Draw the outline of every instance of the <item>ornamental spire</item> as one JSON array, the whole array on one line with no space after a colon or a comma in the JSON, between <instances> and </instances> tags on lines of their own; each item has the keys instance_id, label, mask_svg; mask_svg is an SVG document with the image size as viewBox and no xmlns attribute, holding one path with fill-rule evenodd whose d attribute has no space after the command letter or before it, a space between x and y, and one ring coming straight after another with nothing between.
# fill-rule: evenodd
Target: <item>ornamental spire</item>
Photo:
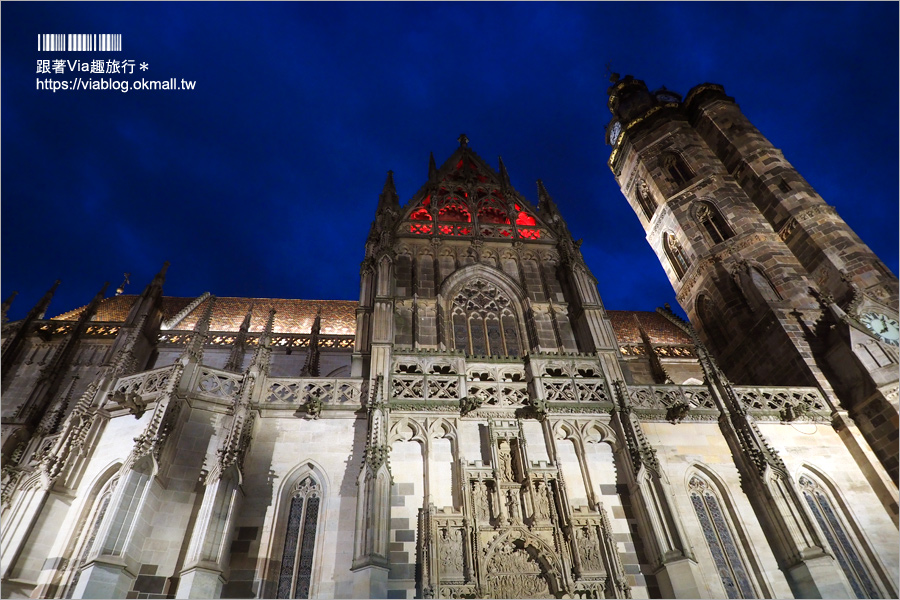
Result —
<instances>
[{"instance_id":1,"label":"ornamental spire","mask_svg":"<svg viewBox=\"0 0 900 600\"><path fill-rule=\"evenodd\" d=\"M428 176L428 180L431 181L436 178L438 169L437 168L433 152L431 152L429 159Z\"/></svg>"},{"instance_id":2,"label":"ornamental spire","mask_svg":"<svg viewBox=\"0 0 900 600\"><path fill-rule=\"evenodd\" d=\"M254 303L251 303L237 334L228 359L223 368L233 372L240 372L244 360L247 334L249 330Z\"/></svg>"},{"instance_id":3,"label":"ornamental spire","mask_svg":"<svg viewBox=\"0 0 900 600\"><path fill-rule=\"evenodd\" d=\"M311 329L308 355L304 366L301 372L301 376L308 376L319 377L319 360L320 356L319 349L319 336L321 324L321 307L319 307Z\"/></svg>"},{"instance_id":4,"label":"ornamental spire","mask_svg":"<svg viewBox=\"0 0 900 600\"><path fill-rule=\"evenodd\" d=\"M8 321L7 312L18 292L14 290L8 298L2 302L2 324L5 325Z\"/></svg>"},{"instance_id":5,"label":"ornamental spire","mask_svg":"<svg viewBox=\"0 0 900 600\"><path fill-rule=\"evenodd\" d=\"M203 355L204 345L209 336L209 331L212 313L216 298L215 296L210 296L207 302L204 310L201 316L195 325L193 332L190 336L181 355L180 359L183 364L187 364L188 361L200 362Z\"/></svg>"},{"instance_id":6,"label":"ornamental spire","mask_svg":"<svg viewBox=\"0 0 900 600\"><path fill-rule=\"evenodd\" d=\"M387 173L387 177L381 194L379 197L379 210L386 204L392 208L399 208L399 196L396 190L393 177L393 171L389 170Z\"/></svg>"},{"instance_id":7,"label":"ornamental spire","mask_svg":"<svg viewBox=\"0 0 900 600\"><path fill-rule=\"evenodd\" d=\"M499 171L501 176L501 181L503 185L507 187L511 187L509 175L501 156L498 156L499 167Z\"/></svg>"}]
</instances>

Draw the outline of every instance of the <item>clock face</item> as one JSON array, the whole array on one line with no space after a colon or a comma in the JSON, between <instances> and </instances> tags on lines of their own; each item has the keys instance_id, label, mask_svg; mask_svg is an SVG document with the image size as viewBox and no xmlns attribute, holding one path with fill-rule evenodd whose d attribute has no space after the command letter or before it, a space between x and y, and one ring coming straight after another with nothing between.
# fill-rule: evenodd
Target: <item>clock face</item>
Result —
<instances>
[{"instance_id":1,"label":"clock face","mask_svg":"<svg viewBox=\"0 0 900 600\"><path fill-rule=\"evenodd\" d=\"M617 142L622 130L622 126L620 122L616 121L612 126L610 130L610 137L609 135L611 145L615 145Z\"/></svg>"},{"instance_id":2,"label":"clock face","mask_svg":"<svg viewBox=\"0 0 900 600\"><path fill-rule=\"evenodd\" d=\"M878 339L886 343L896 346L900 343L900 324L896 319L878 312L868 312L861 315L860 320Z\"/></svg>"},{"instance_id":3,"label":"clock face","mask_svg":"<svg viewBox=\"0 0 900 600\"><path fill-rule=\"evenodd\" d=\"M657 95L657 100L664 102L678 102L680 101L678 97L672 94L666 93L661 93Z\"/></svg>"}]
</instances>

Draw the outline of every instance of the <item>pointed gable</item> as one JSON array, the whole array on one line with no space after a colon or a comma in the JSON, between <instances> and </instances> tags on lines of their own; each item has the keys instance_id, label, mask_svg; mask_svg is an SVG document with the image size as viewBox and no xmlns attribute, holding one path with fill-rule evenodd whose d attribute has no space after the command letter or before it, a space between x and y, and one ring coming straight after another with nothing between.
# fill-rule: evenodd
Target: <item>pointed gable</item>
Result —
<instances>
[{"instance_id":1,"label":"pointed gable","mask_svg":"<svg viewBox=\"0 0 900 600\"><path fill-rule=\"evenodd\" d=\"M432 158L429 167L429 180L413 198L403 211L398 231L399 235L472 237L493 238L500 240L552 240L551 233L538 217L537 212L509 183L508 176L497 172L472 150L467 146L468 140L461 136L461 146L436 170Z\"/></svg>"}]
</instances>

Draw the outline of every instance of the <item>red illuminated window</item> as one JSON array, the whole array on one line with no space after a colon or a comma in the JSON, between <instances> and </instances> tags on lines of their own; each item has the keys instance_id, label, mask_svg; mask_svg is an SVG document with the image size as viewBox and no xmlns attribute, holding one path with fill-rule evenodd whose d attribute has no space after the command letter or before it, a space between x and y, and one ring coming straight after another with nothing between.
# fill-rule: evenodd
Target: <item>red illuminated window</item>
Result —
<instances>
[{"instance_id":1,"label":"red illuminated window","mask_svg":"<svg viewBox=\"0 0 900 600\"><path fill-rule=\"evenodd\" d=\"M433 219L426 208L420 208L411 214L410 219L413 220L424 220L429 221Z\"/></svg>"},{"instance_id":2,"label":"red illuminated window","mask_svg":"<svg viewBox=\"0 0 900 600\"><path fill-rule=\"evenodd\" d=\"M519 229L519 236L524 239L540 239L540 230L535 229L533 230L525 230Z\"/></svg>"},{"instance_id":3,"label":"red illuminated window","mask_svg":"<svg viewBox=\"0 0 900 600\"><path fill-rule=\"evenodd\" d=\"M430 234L432 231L432 226L429 224L410 224L410 232L414 234Z\"/></svg>"},{"instance_id":4,"label":"red illuminated window","mask_svg":"<svg viewBox=\"0 0 900 600\"><path fill-rule=\"evenodd\" d=\"M471 216L468 210L460 204L450 203L441 208L438 215L438 220L452 222L471 222Z\"/></svg>"},{"instance_id":5,"label":"red illuminated window","mask_svg":"<svg viewBox=\"0 0 900 600\"><path fill-rule=\"evenodd\" d=\"M519 212L516 222L517 225L532 226L536 226L536 220L524 212ZM517 204L515 209L520 210Z\"/></svg>"}]
</instances>

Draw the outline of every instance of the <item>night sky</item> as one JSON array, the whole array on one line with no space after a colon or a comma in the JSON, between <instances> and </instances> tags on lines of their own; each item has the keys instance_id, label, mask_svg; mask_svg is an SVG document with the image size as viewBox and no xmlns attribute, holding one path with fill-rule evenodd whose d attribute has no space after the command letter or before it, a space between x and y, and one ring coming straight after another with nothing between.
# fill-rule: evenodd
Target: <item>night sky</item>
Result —
<instances>
[{"instance_id":1,"label":"night sky","mask_svg":"<svg viewBox=\"0 0 900 600\"><path fill-rule=\"evenodd\" d=\"M391 168L404 205L426 180L430 150L440 166L466 132L472 149L495 167L501 154L516 189L536 205L536 179L542 179L578 239L608 309L649 310L675 300L669 282L606 164L611 150L605 145L607 69L643 79L652 90L664 86L683 94L701 82L721 83L752 121L896 274L898 266L898 3L615 3L463 3L252 3L2 3L2 298L19 291L8 317L21 319L57 278L63 280L47 316L85 305L107 280L111 296L127 270L132 276L125 293L140 293L165 260L171 261L165 294L357 300L364 244L387 171ZM88 79L197 81L194 91L37 91L36 79L71 80ZM37 52L37 36L43 33L121 33L123 52ZM36 74L37 59L99 60L134 60L134 75Z\"/></svg>"}]
</instances>

